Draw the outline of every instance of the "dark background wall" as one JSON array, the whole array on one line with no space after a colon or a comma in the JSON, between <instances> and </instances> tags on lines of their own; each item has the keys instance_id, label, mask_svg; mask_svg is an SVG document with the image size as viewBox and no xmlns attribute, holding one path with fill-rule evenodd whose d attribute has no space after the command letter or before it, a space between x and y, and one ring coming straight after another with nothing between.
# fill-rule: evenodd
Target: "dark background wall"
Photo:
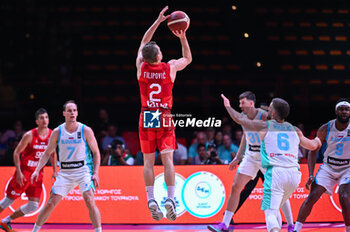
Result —
<instances>
[{"instance_id":1,"label":"dark background wall","mask_svg":"<svg viewBox=\"0 0 350 232\"><path fill-rule=\"evenodd\" d=\"M53 127L62 119L61 106L67 99L74 99L78 102L81 121L93 123L100 107L106 108L115 122L124 130L136 130L140 106L135 64L136 52L143 34L154 21L163 7L168 4L170 12L177 10L184 10L192 20L187 35L193 55L193 63L187 68L178 74L174 89L174 113L190 113L198 118L215 117L220 118L226 113L219 96L223 92L235 103L239 94L249 89L256 93L258 102L269 102L273 96L285 98L291 105L290 122L304 122L307 129L314 128L334 117L334 102L341 97L349 97L350 19L348 1L268 1L256 0L224 1L149 1L41 1L28 0L24 1L5 1L1 3L0 103L1 129L9 128L15 119L22 119L26 128L32 127L35 110L40 107L48 108ZM181 57L181 45L163 22L153 37L162 49L165 61ZM248 38L244 37L244 33L248 33Z\"/></svg>"}]
</instances>

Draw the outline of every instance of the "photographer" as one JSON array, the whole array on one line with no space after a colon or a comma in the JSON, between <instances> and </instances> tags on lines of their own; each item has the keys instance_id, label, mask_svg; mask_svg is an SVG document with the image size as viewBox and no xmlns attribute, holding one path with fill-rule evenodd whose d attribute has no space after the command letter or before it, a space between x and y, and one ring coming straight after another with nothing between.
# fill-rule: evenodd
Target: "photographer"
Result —
<instances>
[{"instance_id":1,"label":"photographer","mask_svg":"<svg viewBox=\"0 0 350 232\"><path fill-rule=\"evenodd\" d=\"M131 155L127 154L125 150L125 146L123 142L119 140L113 140L112 143L107 146L107 154L104 158L102 162L102 165L114 166L119 165L119 166L124 165L134 165L135 160L134 159Z\"/></svg>"},{"instance_id":2,"label":"photographer","mask_svg":"<svg viewBox=\"0 0 350 232\"><path fill-rule=\"evenodd\" d=\"M198 144L197 149L197 153L200 155L196 157L195 160L194 164L222 164L222 163L218 156L216 149L216 145L214 144L209 144L208 146L208 150L206 150L205 145L201 144Z\"/></svg>"},{"instance_id":3,"label":"photographer","mask_svg":"<svg viewBox=\"0 0 350 232\"><path fill-rule=\"evenodd\" d=\"M223 145L219 146L218 149L218 153L219 157L222 161L225 164L229 164L236 155L237 151L238 151L238 147L232 143L232 141L231 137L227 134L226 133L223 137ZM239 132L241 132L240 130Z\"/></svg>"},{"instance_id":4,"label":"photographer","mask_svg":"<svg viewBox=\"0 0 350 232\"><path fill-rule=\"evenodd\" d=\"M208 145L207 152L209 155L209 156L205 164L222 164L222 162L219 157L218 154L216 146L214 143L212 143Z\"/></svg>"}]
</instances>

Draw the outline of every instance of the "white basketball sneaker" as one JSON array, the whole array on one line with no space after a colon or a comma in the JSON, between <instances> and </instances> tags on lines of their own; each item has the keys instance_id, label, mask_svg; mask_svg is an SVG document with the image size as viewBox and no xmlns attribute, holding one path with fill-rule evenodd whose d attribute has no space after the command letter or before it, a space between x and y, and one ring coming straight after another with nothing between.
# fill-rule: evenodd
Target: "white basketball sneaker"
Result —
<instances>
[{"instance_id":1,"label":"white basketball sneaker","mask_svg":"<svg viewBox=\"0 0 350 232\"><path fill-rule=\"evenodd\" d=\"M168 198L165 202L165 207L167 211L166 215L167 219L172 220L170 221L175 221L177 217L176 210L176 206L174 200L173 200L170 198Z\"/></svg>"},{"instance_id":2,"label":"white basketball sneaker","mask_svg":"<svg viewBox=\"0 0 350 232\"><path fill-rule=\"evenodd\" d=\"M153 199L150 199L148 202L148 207L151 213L153 219L158 221L162 219L164 216L162 212L159 207L158 203Z\"/></svg>"}]
</instances>

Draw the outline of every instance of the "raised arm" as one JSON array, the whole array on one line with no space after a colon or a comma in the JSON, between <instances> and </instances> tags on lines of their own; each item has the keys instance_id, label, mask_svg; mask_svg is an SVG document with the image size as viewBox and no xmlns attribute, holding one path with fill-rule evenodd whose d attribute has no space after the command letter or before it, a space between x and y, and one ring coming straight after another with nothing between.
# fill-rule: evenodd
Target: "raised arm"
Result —
<instances>
[{"instance_id":1,"label":"raised arm","mask_svg":"<svg viewBox=\"0 0 350 232\"><path fill-rule=\"evenodd\" d=\"M141 64L143 59L142 55L142 51L141 53L143 47L146 43L150 42L156 30L160 24L162 22L166 20L169 16L170 15L166 16L164 14L168 8L168 6L167 6L163 8L158 17L148 30L145 33L141 41L140 47L139 47L137 55L136 63L136 67L139 68Z\"/></svg>"},{"instance_id":2,"label":"raised arm","mask_svg":"<svg viewBox=\"0 0 350 232\"><path fill-rule=\"evenodd\" d=\"M181 30L182 31L172 31L180 40L182 48L182 58L178 59L174 59L169 61L168 63L170 64L171 68L171 78L174 83L175 79L177 70L178 71L179 71L183 70L186 66L192 62L192 56L191 52L185 32Z\"/></svg>"},{"instance_id":3,"label":"raised arm","mask_svg":"<svg viewBox=\"0 0 350 232\"><path fill-rule=\"evenodd\" d=\"M86 141L89 146L89 147L93 154L93 158L94 168L92 179L95 183L96 187L99 187L99 178L98 176L100 164L101 160L100 153L96 139L92 130L90 127L85 126L84 129L84 133Z\"/></svg>"},{"instance_id":4,"label":"raised arm","mask_svg":"<svg viewBox=\"0 0 350 232\"><path fill-rule=\"evenodd\" d=\"M314 170L317 158L317 153L318 155L319 148L315 150L308 153L308 163L309 177L305 186L309 191L310 187L310 186L314 178ZM319 138L321 142L325 141L327 133L327 129L328 125L327 124L323 124L318 130L317 133L317 137Z\"/></svg>"},{"instance_id":5,"label":"raised arm","mask_svg":"<svg viewBox=\"0 0 350 232\"><path fill-rule=\"evenodd\" d=\"M267 123L261 120L251 120L246 117L245 117L240 113L233 109L230 105L230 102L222 93L221 96L222 97L224 101L224 105L231 118L238 124L239 124L245 127L246 129L254 131L259 131L266 130L267 128Z\"/></svg>"},{"instance_id":6,"label":"raised arm","mask_svg":"<svg viewBox=\"0 0 350 232\"><path fill-rule=\"evenodd\" d=\"M16 167L16 179L20 186L23 186L23 181L25 178L21 170L20 165L20 155L24 150L26 147L26 146L30 144L32 140L32 133L33 132L29 131L24 134L24 135L15 149L13 155L13 160Z\"/></svg>"},{"instance_id":7,"label":"raised arm","mask_svg":"<svg viewBox=\"0 0 350 232\"><path fill-rule=\"evenodd\" d=\"M300 145L305 148L312 151L317 149L321 147L322 143L319 137L315 137L317 138L311 140L305 137L302 132L299 128L295 128L297 129L297 133L299 137L300 141Z\"/></svg>"},{"instance_id":8,"label":"raised arm","mask_svg":"<svg viewBox=\"0 0 350 232\"><path fill-rule=\"evenodd\" d=\"M40 159L38 165L33 173L31 177L31 181L32 183L37 181L39 174L40 171L46 164L53 152L55 152L57 145L59 133L59 131L57 127L52 133L49 140L49 143L46 149Z\"/></svg>"}]
</instances>

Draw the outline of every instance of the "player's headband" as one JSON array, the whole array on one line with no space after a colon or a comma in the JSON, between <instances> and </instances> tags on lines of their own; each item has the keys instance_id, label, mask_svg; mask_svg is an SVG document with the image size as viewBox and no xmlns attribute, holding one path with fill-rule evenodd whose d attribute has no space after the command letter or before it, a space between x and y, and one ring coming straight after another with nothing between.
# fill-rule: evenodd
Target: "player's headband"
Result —
<instances>
[{"instance_id":1,"label":"player's headband","mask_svg":"<svg viewBox=\"0 0 350 232\"><path fill-rule=\"evenodd\" d=\"M350 103L346 101L342 101L338 103L335 107L336 111L338 107L342 106L346 106L350 107Z\"/></svg>"}]
</instances>

